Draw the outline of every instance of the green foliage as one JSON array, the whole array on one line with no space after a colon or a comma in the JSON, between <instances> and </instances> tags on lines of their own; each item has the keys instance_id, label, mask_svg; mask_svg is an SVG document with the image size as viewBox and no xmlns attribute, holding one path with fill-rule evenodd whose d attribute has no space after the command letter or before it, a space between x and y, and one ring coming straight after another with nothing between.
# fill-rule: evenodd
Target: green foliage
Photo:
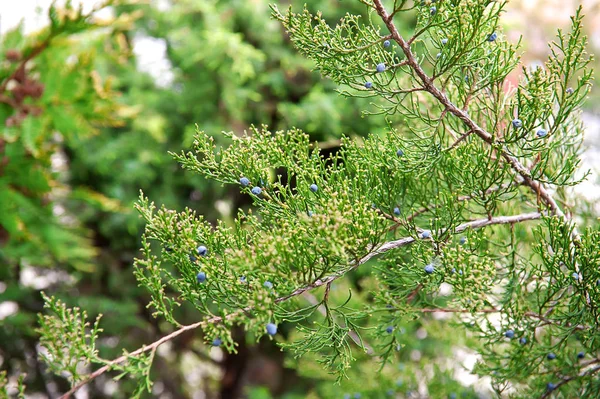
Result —
<instances>
[{"instance_id":1,"label":"green foliage","mask_svg":"<svg viewBox=\"0 0 600 399\"><path fill-rule=\"evenodd\" d=\"M474 373L490 378L496 394L522 398L558 396L594 398L599 395L598 366L599 231L597 223L581 232L563 209L570 204L566 188L579 183L574 174L579 164L583 131L578 112L590 88L592 74L581 28L582 12L577 10L569 33L560 32L545 67L524 71L518 88L505 89L506 78L518 65L517 48L506 42L497 24L506 3L485 0L424 2L394 1L392 8L378 0L364 1L364 15L346 14L335 27L308 6L302 12L271 10L288 32L291 42L350 98L371 98L368 113L383 113L390 128L363 138L344 136L337 151L324 151L298 128L251 127L243 134L208 135L213 120L196 129L191 151L170 152L181 166L252 202L252 209L239 209L236 217L215 222L190 206L181 211L155 205L142 193L136 207L147 227L142 238L142 256L135 261L134 274L140 286L149 292L152 311L174 328L153 343L108 362L97 357L94 345L96 326L88 333L85 314L48 298L47 304L57 315L42 318L41 338L52 370L69 371L80 387L105 371L116 370L139 380L135 396L151 391L150 369L157 346L200 327L207 343L220 337L227 352L235 352L244 343L232 334L237 327L257 342L265 335L267 322L279 326L274 340L291 355L286 361L315 382L305 397L339 397L341 389L371 397L406 395L417 389L433 397L476 394L456 379L451 361L459 344L480 356ZM193 74L196 61L212 73L197 78L215 80L227 88L221 106L231 114L262 116L265 109L249 106L262 97L253 79L270 58L250 47L215 18L220 3L201 4L196 12L203 16L200 38L209 45L205 53L189 56L180 31L169 48L181 68ZM76 365L82 360L104 366L88 376L76 376ZM56 329L68 330L74 344L67 358ZM416 20L415 30L398 32L397 19ZM384 39L395 43L387 49Z\"/></svg>"}]
</instances>

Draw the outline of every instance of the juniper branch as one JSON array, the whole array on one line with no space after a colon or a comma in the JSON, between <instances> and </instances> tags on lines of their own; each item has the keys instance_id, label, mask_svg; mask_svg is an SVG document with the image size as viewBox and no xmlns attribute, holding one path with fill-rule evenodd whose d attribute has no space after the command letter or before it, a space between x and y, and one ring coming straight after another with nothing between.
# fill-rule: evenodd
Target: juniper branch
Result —
<instances>
[{"instance_id":1,"label":"juniper branch","mask_svg":"<svg viewBox=\"0 0 600 399\"><path fill-rule=\"evenodd\" d=\"M569 219L542 183L533 179L529 168L523 165L517 158L512 155L495 140L493 135L488 132L471 119L466 111L461 109L451 102L448 98L434 83L434 78L428 76L415 57L411 49L411 42L405 41L395 25L392 17L386 10L381 0L373 0L374 8L383 21L390 32L392 37L399 45L406 57L406 63L415 73L421 81L425 90L433 96L445 107L444 111L449 112L460 119L468 128L485 142L497 150L504 159L522 179L522 184L527 185L550 210L552 214L568 223ZM578 230L575 225L571 234L572 241L571 248L577 247L580 240ZM593 306L589 292L584 290L586 301L589 306ZM576 272L580 274L580 267L576 262L575 267Z\"/></svg>"},{"instance_id":2,"label":"juniper branch","mask_svg":"<svg viewBox=\"0 0 600 399\"><path fill-rule=\"evenodd\" d=\"M542 184L532 178L528 169L520 163L518 159L510 154L504 149L501 148L492 135L470 118L466 112L459 108L449 100L447 96L435 85L433 79L427 75L419 63L412 51L409 43L402 37L390 16L380 0L372 0L376 11L383 21L390 32L392 37L399 45L406 57L406 64L411 67L422 83L425 90L437 99L445 108L450 113L457 117L474 133L487 143L497 149L505 160L523 179L523 184L531 188L534 192L550 209L552 213L562 219L567 220L567 218L556 202L553 197Z\"/></svg>"},{"instance_id":3,"label":"juniper branch","mask_svg":"<svg viewBox=\"0 0 600 399\"><path fill-rule=\"evenodd\" d=\"M60 399L67 399L78 390L96 378L132 357L150 351L154 351L158 346L175 338L187 331L193 330L209 324L214 324L234 318L240 313L247 313L253 310L253 307L249 306L228 315L224 318L221 316L215 316L206 320L183 326L177 330L163 337L149 345L141 347L135 351L108 362L103 366L89 375L70 389L70 390L60 397ZM357 261L350 267L340 272L321 279L317 279L312 283L299 288L288 294L275 299L275 303L280 303L288 300L320 287L325 286L344 276L350 271L354 270L374 257L395 249L411 244L417 240L415 237L407 237L383 243L382 245L373 247L369 252ZM477 220L464 223L458 226L454 229L457 234L468 229L477 229L492 225L511 224L534 220L541 218L542 214L538 212L523 214L509 216L502 216Z\"/></svg>"}]
</instances>

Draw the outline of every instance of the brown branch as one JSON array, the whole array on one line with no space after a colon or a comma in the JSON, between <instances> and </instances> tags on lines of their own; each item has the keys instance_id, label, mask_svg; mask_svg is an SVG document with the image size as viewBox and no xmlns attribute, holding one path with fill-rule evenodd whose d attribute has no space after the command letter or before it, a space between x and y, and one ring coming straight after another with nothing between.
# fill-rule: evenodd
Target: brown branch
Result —
<instances>
[{"instance_id":1,"label":"brown branch","mask_svg":"<svg viewBox=\"0 0 600 399\"><path fill-rule=\"evenodd\" d=\"M129 358L151 350L155 350L158 346L175 338L185 332L191 330L210 324L221 323L224 319L222 316L214 316L214 317L195 323L183 326L177 330L161 338L150 345L141 347L135 351L111 361L92 373L72 387L70 390L60 397L60 399L66 399L82 387L100 375L110 370L115 366L128 360ZM394 249L402 247L413 243L417 240L412 237L406 237L404 238L384 243L378 246L374 246L368 253L357 261L350 267L345 270L321 279L318 279L312 283L299 288L284 296L275 299L275 303L281 303L306 292L320 287L329 285L334 281L342 277L347 273L354 270L374 257ZM460 225L455 228L455 232L458 233L470 228L480 228L491 225L516 223L531 220L540 219L541 213L534 213L524 214L509 216L502 216L489 219L482 219L469 222ZM254 309L251 305L225 316L225 321L231 319L242 313L247 313Z\"/></svg>"}]
</instances>

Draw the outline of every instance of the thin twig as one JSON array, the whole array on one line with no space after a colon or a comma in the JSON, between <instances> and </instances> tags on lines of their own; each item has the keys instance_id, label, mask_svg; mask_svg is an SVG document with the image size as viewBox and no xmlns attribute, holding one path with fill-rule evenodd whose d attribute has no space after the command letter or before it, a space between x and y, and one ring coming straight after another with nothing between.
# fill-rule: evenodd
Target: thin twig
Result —
<instances>
[{"instance_id":1,"label":"thin twig","mask_svg":"<svg viewBox=\"0 0 600 399\"><path fill-rule=\"evenodd\" d=\"M368 343L361 340L359 336L353 331L349 329L348 334L354 343L360 348L365 347L367 355L374 355L374 350ZM304 296L310 304L315 305L320 304L317 309L323 316L327 316L327 312L324 306L320 303L316 297L309 292L305 292ZM345 325L341 324L342 327L345 328Z\"/></svg>"}]
</instances>

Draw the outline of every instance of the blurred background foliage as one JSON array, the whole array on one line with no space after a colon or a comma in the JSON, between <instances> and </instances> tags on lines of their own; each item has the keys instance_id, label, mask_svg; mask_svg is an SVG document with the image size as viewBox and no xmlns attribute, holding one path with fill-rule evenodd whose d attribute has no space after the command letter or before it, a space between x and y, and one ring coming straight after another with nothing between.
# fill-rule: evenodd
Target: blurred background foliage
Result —
<instances>
[{"instance_id":1,"label":"blurred background foliage","mask_svg":"<svg viewBox=\"0 0 600 399\"><path fill-rule=\"evenodd\" d=\"M20 27L0 37L0 368L13 378L26 371L28 392L51 398L68 388L65 381L46 373L37 356L36 315L42 308L40 289L87 310L91 318L104 313L101 355L107 359L120 354L121 348L134 349L170 331L167 325L151 316L145 292L137 287L132 272L132 260L137 254L143 225L132 205L141 190L153 200L175 210L191 207L209 219L230 221L237 208L251 206L237 189L225 188L183 171L167 152L179 152L190 147L195 124L207 132L232 131L238 133L252 125L267 124L272 131L298 126L329 151L335 151L342 135L357 137L385 130L387 123L381 116L361 117L361 112L369 107L369 99L339 97L336 86L312 70L312 63L298 54L291 46L279 23L271 19L267 0L181 0L170 2L108 2L114 16L105 19L93 18L71 6L50 9L50 26L27 36ZM225 355L202 344L203 338L190 333L162 349L154 364L155 397L173 398L206 397L340 397L369 383L374 397L385 397L390 390L405 392L418 388L418 376L405 371L403 362L396 373L382 375L379 380L363 381L361 376L374 370L352 369L349 380L337 387L313 359L287 360L271 341L257 345L245 340L242 330L234 333L240 343L238 355ZM450 352L450 345L469 338L428 335L407 320L404 361L419 368L441 352ZM306 7L314 13L319 9L328 21L338 21L346 13L363 14L365 9L358 1L309 0ZM149 67L134 51L134 43L150 43L165 50L167 68L158 76L148 73ZM101 377L81 396L124 398L128 389ZM464 392L465 397L474 397L474 390L460 385L451 371L439 371L440 393ZM179 321L196 322L197 315L182 308ZM359 291L369 270L363 270L352 278ZM399 24L409 31L416 21L406 20Z\"/></svg>"}]
</instances>

